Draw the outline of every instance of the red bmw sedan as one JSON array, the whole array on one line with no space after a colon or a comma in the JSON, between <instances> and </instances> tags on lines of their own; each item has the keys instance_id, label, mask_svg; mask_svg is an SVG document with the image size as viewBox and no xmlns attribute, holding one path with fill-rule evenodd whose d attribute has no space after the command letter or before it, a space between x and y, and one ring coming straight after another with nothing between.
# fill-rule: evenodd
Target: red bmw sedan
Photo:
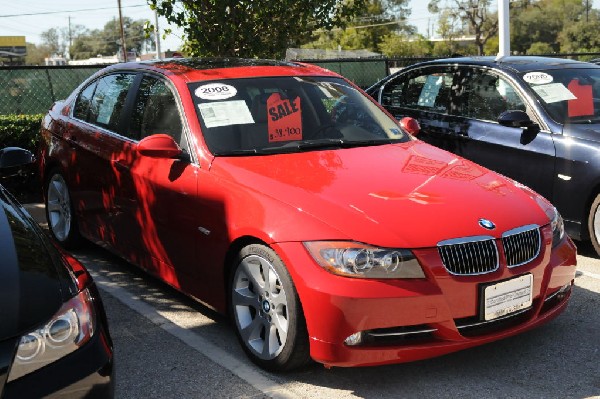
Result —
<instances>
[{"instance_id":1,"label":"red bmw sedan","mask_svg":"<svg viewBox=\"0 0 600 399\"><path fill-rule=\"evenodd\" d=\"M564 232L563 221L554 207L530 189L468 161L417 140L352 83L327 70L303 64L258 60L206 59L179 59L111 66L90 77L65 100L55 104L43 120L41 166L50 231L67 248L83 238L96 242L214 309L231 315L240 343L250 358L263 368L279 371L301 367L311 359L329 366L379 365L428 358L513 336L550 320L566 308L576 269L576 248Z\"/></svg>"}]
</instances>

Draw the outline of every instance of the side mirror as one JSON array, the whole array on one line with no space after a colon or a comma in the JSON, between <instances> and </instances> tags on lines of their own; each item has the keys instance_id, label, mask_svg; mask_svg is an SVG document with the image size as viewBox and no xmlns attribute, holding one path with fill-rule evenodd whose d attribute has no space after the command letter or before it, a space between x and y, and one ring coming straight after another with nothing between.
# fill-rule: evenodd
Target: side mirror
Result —
<instances>
[{"instance_id":1,"label":"side mirror","mask_svg":"<svg viewBox=\"0 0 600 399\"><path fill-rule=\"evenodd\" d=\"M400 124L403 129L411 135L416 137L419 134L420 130L420 126L417 120L411 117L405 117L400 120Z\"/></svg>"},{"instance_id":2,"label":"side mirror","mask_svg":"<svg viewBox=\"0 0 600 399\"><path fill-rule=\"evenodd\" d=\"M537 127L537 124L530 119L526 112L519 110L509 110L501 113L498 118L497 122L503 126L517 128L521 128L528 129L533 127Z\"/></svg>"},{"instance_id":3,"label":"side mirror","mask_svg":"<svg viewBox=\"0 0 600 399\"><path fill-rule=\"evenodd\" d=\"M178 158L183 152L181 148L177 144L172 137L166 134L155 134L142 139L137 146L137 152L144 156L159 158Z\"/></svg>"},{"instance_id":4,"label":"side mirror","mask_svg":"<svg viewBox=\"0 0 600 399\"><path fill-rule=\"evenodd\" d=\"M33 154L29 151L18 147L7 147L0 150L0 169L17 168L32 164L35 162L35 158Z\"/></svg>"}]
</instances>

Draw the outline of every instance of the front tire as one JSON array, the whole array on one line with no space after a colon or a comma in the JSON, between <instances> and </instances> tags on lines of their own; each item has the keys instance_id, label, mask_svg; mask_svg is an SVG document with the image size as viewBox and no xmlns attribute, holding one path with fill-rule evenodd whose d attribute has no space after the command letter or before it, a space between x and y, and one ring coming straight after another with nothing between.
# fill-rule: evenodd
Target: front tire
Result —
<instances>
[{"instance_id":1,"label":"front tire","mask_svg":"<svg viewBox=\"0 0 600 399\"><path fill-rule=\"evenodd\" d=\"M288 371L305 365L310 361L308 335L300 301L288 271L281 260L272 249L264 245L252 244L243 248L234 262L230 284L230 309L238 339L246 353L254 363L269 371Z\"/></svg>"},{"instance_id":2,"label":"front tire","mask_svg":"<svg viewBox=\"0 0 600 399\"><path fill-rule=\"evenodd\" d=\"M80 241L80 236L71 200L70 193L66 181L57 169L50 171L45 187L45 197L46 215L49 229L53 237L65 248L74 248Z\"/></svg>"}]
</instances>

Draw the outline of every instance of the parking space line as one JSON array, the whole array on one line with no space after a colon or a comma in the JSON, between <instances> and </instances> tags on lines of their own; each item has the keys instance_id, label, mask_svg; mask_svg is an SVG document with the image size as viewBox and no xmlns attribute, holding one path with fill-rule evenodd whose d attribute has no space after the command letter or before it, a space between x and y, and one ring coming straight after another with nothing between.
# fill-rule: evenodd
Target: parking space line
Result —
<instances>
[{"instance_id":1,"label":"parking space line","mask_svg":"<svg viewBox=\"0 0 600 399\"><path fill-rule=\"evenodd\" d=\"M136 298L125 289L112 282L100 275L90 272L98 287L167 332L180 340L215 363L220 365L239 377L270 398L279 399L286 399L299 398L299 395L264 375L253 365L248 361L247 363L239 360L227 352L215 346L214 344L180 325L174 320L161 314L158 310L140 299Z\"/></svg>"},{"instance_id":2,"label":"parking space line","mask_svg":"<svg viewBox=\"0 0 600 399\"><path fill-rule=\"evenodd\" d=\"M581 275L592 278L600 280L600 274L597 274L585 271L579 270L577 270L577 275Z\"/></svg>"}]
</instances>

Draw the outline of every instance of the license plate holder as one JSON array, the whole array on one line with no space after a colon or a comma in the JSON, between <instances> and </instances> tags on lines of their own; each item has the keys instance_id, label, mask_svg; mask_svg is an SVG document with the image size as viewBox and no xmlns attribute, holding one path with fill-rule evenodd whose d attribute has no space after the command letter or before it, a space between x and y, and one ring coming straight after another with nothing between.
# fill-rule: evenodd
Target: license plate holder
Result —
<instances>
[{"instance_id":1,"label":"license plate holder","mask_svg":"<svg viewBox=\"0 0 600 399\"><path fill-rule=\"evenodd\" d=\"M496 319L527 308L531 307L533 298L533 275L529 273L524 275L497 283L483 286L482 315L483 320L488 321Z\"/></svg>"}]
</instances>

